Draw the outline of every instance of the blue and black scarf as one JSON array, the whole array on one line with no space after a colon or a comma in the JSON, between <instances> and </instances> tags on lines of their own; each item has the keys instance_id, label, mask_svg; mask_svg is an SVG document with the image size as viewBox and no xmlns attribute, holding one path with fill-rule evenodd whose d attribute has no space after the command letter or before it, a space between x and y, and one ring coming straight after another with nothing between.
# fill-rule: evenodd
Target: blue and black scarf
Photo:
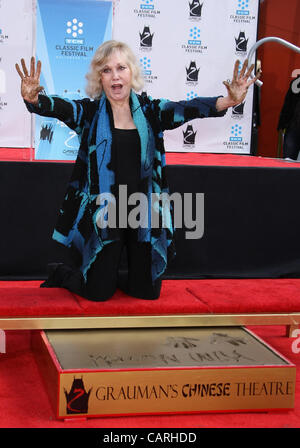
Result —
<instances>
[{"instance_id":1,"label":"blue and black scarf","mask_svg":"<svg viewBox=\"0 0 300 448\"><path fill-rule=\"evenodd\" d=\"M88 141L88 153L79 151L74 171L62 209L59 221L53 235L54 239L78 252L81 258L81 270L85 278L90 267L104 246L113 242L118 237L116 230L108 227L100 229L96 222L99 209L97 198L100 193L113 193L115 185L115 173L112 161L112 134L109 107L105 94L102 94L89 130ZM147 196L148 202L148 226L138 228L138 241L151 243L152 265L152 280L154 281L165 272L168 260L176 254L173 241L173 224L171 207L166 203L158 202L158 213L164 225L159 228L151 228L151 194L169 193L165 173L165 159L164 150L157 149L154 135L156 123L148 104L132 91L130 101L133 120L140 136L141 148L141 192ZM68 233L63 219L67 209L70 213L72 208L77 211L71 228ZM77 177L82 176L81 170L86 167L85 185L79 189L80 182Z\"/></svg>"}]
</instances>

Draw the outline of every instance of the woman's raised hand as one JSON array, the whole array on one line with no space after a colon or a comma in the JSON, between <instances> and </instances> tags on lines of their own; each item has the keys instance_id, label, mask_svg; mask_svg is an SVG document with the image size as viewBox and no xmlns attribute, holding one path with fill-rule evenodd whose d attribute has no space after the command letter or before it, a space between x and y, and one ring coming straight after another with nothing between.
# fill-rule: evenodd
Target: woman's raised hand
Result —
<instances>
[{"instance_id":1,"label":"woman's raised hand","mask_svg":"<svg viewBox=\"0 0 300 448\"><path fill-rule=\"evenodd\" d=\"M225 81L222 83L227 87L228 96L234 104L240 104L245 98L248 90L251 85L256 82L259 78L261 74L260 70L257 75L253 79L249 79L253 69L254 69L254 64L247 70L248 64L248 60L245 61L239 74L239 61L237 60L234 66L233 78L231 82Z\"/></svg>"},{"instance_id":2,"label":"woman's raised hand","mask_svg":"<svg viewBox=\"0 0 300 448\"><path fill-rule=\"evenodd\" d=\"M38 60L36 70L35 67L35 58L32 56L30 66L30 72L29 74L25 62L23 58L21 59L21 63L23 71L20 68L18 64L15 64L16 69L21 79L21 94L24 100L34 104L38 103L38 93L44 89L44 87L40 86L41 62Z\"/></svg>"}]
</instances>

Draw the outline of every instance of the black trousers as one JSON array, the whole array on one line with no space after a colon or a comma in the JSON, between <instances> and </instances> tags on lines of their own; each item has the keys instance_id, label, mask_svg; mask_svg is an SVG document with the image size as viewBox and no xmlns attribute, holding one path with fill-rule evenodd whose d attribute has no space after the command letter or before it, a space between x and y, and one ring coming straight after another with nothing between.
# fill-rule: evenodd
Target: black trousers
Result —
<instances>
[{"instance_id":1,"label":"black trousers","mask_svg":"<svg viewBox=\"0 0 300 448\"><path fill-rule=\"evenodd\" d=\"M153 300L159 297L161 289L161 277L152 283L151 270L152 263L151 256L151 245L147 243L138 242L135 229L122 229L120 232L120 239L105 246L101 251L89 270L87 276L87 281L85 282L81 273L74 265L62 263L51 263L49 266L49 278L40 287L63 287L89 300L96 301L104 301L113 296L118 287L132 297L149 300ZM119 268L123 251L126 247L128 271L121 272Z\"/></svg>"},{"instance_id":2,"label":"black trousers","mask_svg":"<svg viewBox=\"0 0 300 448\"><path fill-rule=\"evenodd\" d=\"M283 157L285 158L289 158L295 160L297 160L300 149L300 126L296 124L296 121L293 121L286 130L284 138L283 147Z\"/></svg>"}]
</instances>

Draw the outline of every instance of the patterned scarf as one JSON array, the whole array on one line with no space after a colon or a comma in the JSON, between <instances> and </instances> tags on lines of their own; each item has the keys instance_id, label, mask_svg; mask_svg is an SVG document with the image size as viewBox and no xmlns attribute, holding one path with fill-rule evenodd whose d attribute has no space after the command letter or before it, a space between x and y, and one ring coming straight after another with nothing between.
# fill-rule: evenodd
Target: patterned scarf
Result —
<instances>
[{"instance_id":1,"label":"patterned scarf","mask_svg":"<svg viewBox=\"0 0 300 448\"><path fill-rule=\"evenodd\" d=\"M156 211L160 218L160 222L164 222L164 228L151 228L152 202L153 194L169 193L164 175L165 159L163 151L156 148L154 135L151 124L145 115L151 116L148 112L146 103L140 102L139 97L131 90L130 102L133 120L140 136L141 148L141 178L142 192L147 196L148 204L148 224L146 228L138 227L138 241L151 243L152 265L152 282L162 275L167 266L168 254L171 259L175 254L173 243L173 227L170 207L168 203L157 202ZM91 265L104 245L111 243L114 239L114 232L108 227L100 229L97 225L97 217L99 210L95 205L98 194L104 192L112 193L115 182L115 175L114 168L111 163L112 157L111 151L112 145L112 136L109 113L107 109L107 99L104 93L100 99L97 118L96 145L90 147L88 159L88 176L86 188L89 192L89 198L91 209L93 225L96 231L97 238L90 238L82 251L83 258L82 271L85 278ZM96 188L93 181L95 170L97 170L98 188Z\"/></svg>"}]
</instances>

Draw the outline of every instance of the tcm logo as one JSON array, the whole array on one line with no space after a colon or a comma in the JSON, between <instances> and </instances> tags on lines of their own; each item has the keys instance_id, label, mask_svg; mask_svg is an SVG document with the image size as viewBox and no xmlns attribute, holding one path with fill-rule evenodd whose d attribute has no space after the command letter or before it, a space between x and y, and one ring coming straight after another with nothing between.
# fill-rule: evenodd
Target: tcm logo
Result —
<instances>
[{"instance_id":1,"label":"tcm logo","mask_svg":"<svg viewBox=\"0 0 300 448\"><path fill-rule=\"evenodd\" d=\"M250 39L246 39L245 34L246 33L241 31L239 34L238 38L235 38L236 48L236 52L239 53L245 53L247 52L247 48L248 40Z\"/></svg>"},{"instance_id":2,"label":"tcm logo","mask_svg":"<svg viewBox=\"0 0 300 448\"><path fill-rule=\"evenodd\" d=\"M198 27L194 26L194 27L190 29L189 33L189 37L188 44L191 45L201 45L200 34L200 30Z\"/></svg>"},{"instance_id":3,"label":"tcm logo","mask_svg":"<svg viewBox=\"0 0 300 448\"><path fill-rule=\"evenodd\" d=\"M231 127L231 136L229 140L232 142L242 142L243 138L242 137L242 126L241 126L237 124Z\"/></svg>"},{"instance_id":4,"label":"tcm logo","mask_svg":"<svg viewBox=\"0 0 300 448\"><path fill-rule=\"evenodd\" d=\"M238 15L248 15L250 14L249 7L250 0L238 0L237 4L237 8L236 13Z\"/></svg>"},{"instance_id":5,"label":"tcm logo","mask_svg":"<svg viewBox=\"0 0 300 448\"><path fill-rule=\"evenodd\" d=\"M67 24L67 26L66 33L70 35L75 38L82 35L83 33L83 22L80 21L79 22L77 18L73 18L72 21L68 21Z\"/></svg>"},{"instance_id":6,"label":"tcm logo","mask_svg":"<svg viewBox=\"0 0 300 448\"><path fill-rule=\"evenodd\" d=\"M141 0L144 2L140 5L140 9L147 10L154 10L154 7L153 0Z\"/></svg>"},{"instance_id":7,"label":"tcm logo","mask_svg":"<svg viewBox=\"0 0 300 448\"><path fill-rule=\"evenodd\" d=\"M92 387L87 393L84 386L82 377L78 379L73 378L73 382L69 393L65 388L64 391L67 403L66 409L68 414L73 414L88 413L88 403Z\"/></svg>"},{"instance_id":8,"label":"tcm logo","mask_svg":"<svg viewBox=\"0 0 300 448\"><path fill-rule=\"evenodd\" d=\"M151 75L152 71L151 70L151 62L150 58L146 57L140 58L140 66L144 75Z\"/></svg>"},{"instance_id":9,"label":"tcm logo","mask_svg":"<svg viewBox=\"0 0 300 448\"><path fill-rule=\"evenodd\" d=\"M72 20L67 21L66 26L67 24L66 33L66 34L70 37L65 39L66 44L84 44L84 39L80 38L83 34L83 22L78 20L77 18L73 18Z\"/></svg>"},{"instance_id":10,"label":"tcm logo","mask_svg":"<svg viewBox=\"0 0 300 448\"><path fill-rule=\"evenodd\" d=\"M239 118L243 116L244 112L245 101L242 103L241 103L232 107L232 116L235 118Z\"/></svg>"},{"instance_id":11,"label":"tcm logo","mask_svg":"<svg viewBox=\"0 0 300 448\"><path fill-rule=\"evenodd\" d=\"M200 68L197 68L196 63L195 61L191 61L191 62L188 68L186 66L186 78L187 82L198 82L198 79Z\"/></svg>"},{"instance_id":12,"label":"tcm logo","mask_svg":"<svg viewBox=\"0 0 300 448\"><path fill-rule=\"evenodd\" d=\"M4 330L0 330L0 355L2 352L2 354L6 353L6 336Z\"/></svg>"},{"instance_id":13,"label":"tcm logo","mask_svg":"<svg viewBox=\"0 0 300 448\"><path fill-rule=\"evenodd\" d=\"M188 146L195 145L195 140L197 132L197 131L195 132L192 125L188 125L185 131L183 131L183 144Z\"/></svg>"},{"instance_id":14,"label":"tcm logo","mask_svg":"<svg viewBox=\"0 0 300 448\"><path fill-rule=\"evenodd\" d=\"M155 33L151 34L149 26L145 26L142 33L139 33L140 37L140 47L142 48L151 49L152 47L152 43L154 34Z\"/></svg>"},{"instance_id":15,"label":"tcm logo","mask_svg":"<svg viewBox=\"0 0 300 448\"><path fill-rule=\"evenodd\" d=\"M203 3L201 4L200 5L200 0L194 0L191 2L189 2L189 7L190 11L189 14L191 18L201 18L202 12Z\"/></svg>"},{"instance_id":16,"label":"tcm logo","mask_svg":"<svg viewBox=\"0 0 300 448\"><path fill-rule=\"evenodd\" d=\"M189 92L188 91L186 97L187 101L188 101L198 97L198 94L196 92L192 91Z\"/></svg>"}]
</instances>

